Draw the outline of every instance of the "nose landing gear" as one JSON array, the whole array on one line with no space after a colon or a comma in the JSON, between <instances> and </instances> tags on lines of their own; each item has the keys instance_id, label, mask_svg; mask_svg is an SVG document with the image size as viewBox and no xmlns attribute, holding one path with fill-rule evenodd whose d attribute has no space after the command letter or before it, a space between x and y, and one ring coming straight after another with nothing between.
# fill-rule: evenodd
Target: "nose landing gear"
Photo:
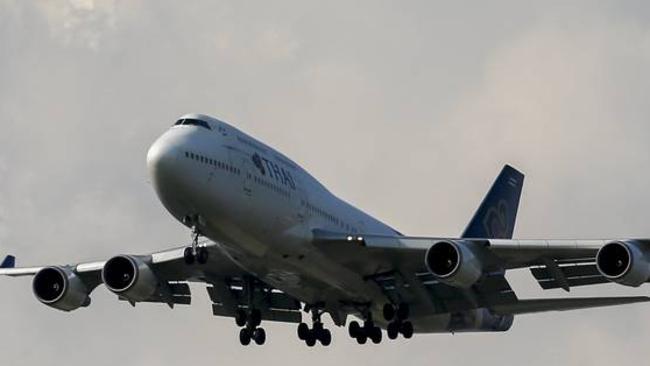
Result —
<instances>
[{"instance_id":1,"label":"nose landing gear","mask_svg":"<svg viewBox=\"0 0 650 366\"><path fill-rule=\"evenodd\" d=\"M201 234L199 229L197 225L198 223L198 217L193 218L188 216L183 220L188 224L192 223L192 229L191 233L192 243L190 247L185 248L184 253L183 252L185 262L187 265L191 265L198 261L198 264L203 264L207 263L209 255L207 248L199 245L198 241Z\"/></svg>"}]
</instances>

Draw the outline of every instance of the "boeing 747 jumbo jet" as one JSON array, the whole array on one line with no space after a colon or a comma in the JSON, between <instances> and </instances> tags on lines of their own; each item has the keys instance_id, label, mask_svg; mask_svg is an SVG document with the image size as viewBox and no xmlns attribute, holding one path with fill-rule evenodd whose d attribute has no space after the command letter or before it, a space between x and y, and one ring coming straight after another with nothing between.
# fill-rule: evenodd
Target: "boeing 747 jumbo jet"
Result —
<instances>
[{"instance_id":1,"label":"boeing 747 jumbo jet","mask_svg":"<svg viewBox=\"0 0 650 366\"><path fill-rule=\"evenodd\" d=\"M272 321L297 324L297 337L311 347L318 343L328 346L333 335L323 324L323 314L329 314L335 326L348 326L349 335L360 344L382 342L384 331L389 339L410 338L416 333L473 332L500 332L510 330L515 315L646 302L650 297L603 297L524 300L518 298L503 275L509 270L527 267L543 289L569 288L612 282L636 288L650 279L650 239L586 240L512 240L524 175L505 165L460 238L408 237L336 197L307 172L284 155L222 121L204 115L192 114L183 116L151 146L146 161L156 193L167 211L192 232L191 245L143 255L118 255L105 261L15 269L13 256L3 262L1 276L34 276L31 289L41 303L64 312L90 306L90 293L100 284L133 306L142 302L166 304L170 307L191 304L189 281L205 284L215 316L233 317L239 329L240 344L265 344L266 334L261 322ZM311 316L304 323L302 311Z\"/></svg>"}]
</instances>

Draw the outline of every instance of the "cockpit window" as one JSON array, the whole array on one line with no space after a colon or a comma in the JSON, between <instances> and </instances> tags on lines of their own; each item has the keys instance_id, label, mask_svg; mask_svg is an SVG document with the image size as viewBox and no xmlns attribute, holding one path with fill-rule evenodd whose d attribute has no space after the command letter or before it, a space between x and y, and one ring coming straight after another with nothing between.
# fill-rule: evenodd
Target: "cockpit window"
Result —
<instances>
[{"instance_id":1,"label":"cockpit window","mask_svg":"<svg viewBox=\"0 0 650 366\"><path fill-rule=\"evenodd\" d=\"M202 127L211 130L211 128L207 122L201 120L188 118L186 119L181 119L179 120L174 124L175 126L180 125L192 125Z\"/></svg>"}]
</instances>

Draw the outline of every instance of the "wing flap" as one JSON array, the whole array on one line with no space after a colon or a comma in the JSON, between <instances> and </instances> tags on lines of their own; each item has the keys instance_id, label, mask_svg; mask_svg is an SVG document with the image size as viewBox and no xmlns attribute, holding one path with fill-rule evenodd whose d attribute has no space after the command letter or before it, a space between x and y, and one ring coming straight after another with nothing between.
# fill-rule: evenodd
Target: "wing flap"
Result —
<instances>
[{"instance_id":1,"label":"wing flap","mask_svg":"<svg viewBox=\"0 0 650 366\"><path fill-rule=\"evenodd\" d=\"M584 298L537 299L527 299L508 304L494 306L490 309L498 314L505 315L517 315L544 312L553 311L565 311L592 308L631 304L650 301L650 297L638 296L640 297L606 297Z\"/></svg>"},{"instance_id":2,"label":"wing flap","mask_svg":"<svg viewBox=\"0 0 650 366\"><path fill-rule=\"evenodd\" d=\"M546 290L559 288L583 286L608 283L611 282L600 274L595 264L590 264L568 265L561 265L557 267L562 278L558 279L547 267L534 267L529 269L541 287Z\"/></svg>"}]
</instances>

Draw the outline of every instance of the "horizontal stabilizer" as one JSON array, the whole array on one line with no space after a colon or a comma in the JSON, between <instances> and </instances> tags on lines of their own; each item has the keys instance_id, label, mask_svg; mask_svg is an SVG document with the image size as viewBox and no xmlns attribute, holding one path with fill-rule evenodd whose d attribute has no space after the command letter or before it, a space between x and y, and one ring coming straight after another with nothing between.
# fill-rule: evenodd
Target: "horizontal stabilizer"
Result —
<instances>
[{"instance_id":1,"label":"horizontal stabilizer","mask_svg":"<svg viewBox=\"0 0 650 366\"><path fill-rule=\"evenodd\" d=\"M607 297L585 298L538 299L519 300L514 303L495 306L491 309L496 313L506 315L511 315L526 314L553 311L563 311L610 306L630 304L650 301L650 297L638 296L640 297Z\"/></svg>"},{"instance_id":2,"label":"horizontal stabilizer","mask_svg":"<svg viewBox=\"0 0 650 366\"><path fill-rule=\"evenodd\" d=\"M0 263L0 268L14 268L15 266L15 257L10 255L8 256L6 256L2 263L1 265Z\"/></svg>"}]
</instances>

